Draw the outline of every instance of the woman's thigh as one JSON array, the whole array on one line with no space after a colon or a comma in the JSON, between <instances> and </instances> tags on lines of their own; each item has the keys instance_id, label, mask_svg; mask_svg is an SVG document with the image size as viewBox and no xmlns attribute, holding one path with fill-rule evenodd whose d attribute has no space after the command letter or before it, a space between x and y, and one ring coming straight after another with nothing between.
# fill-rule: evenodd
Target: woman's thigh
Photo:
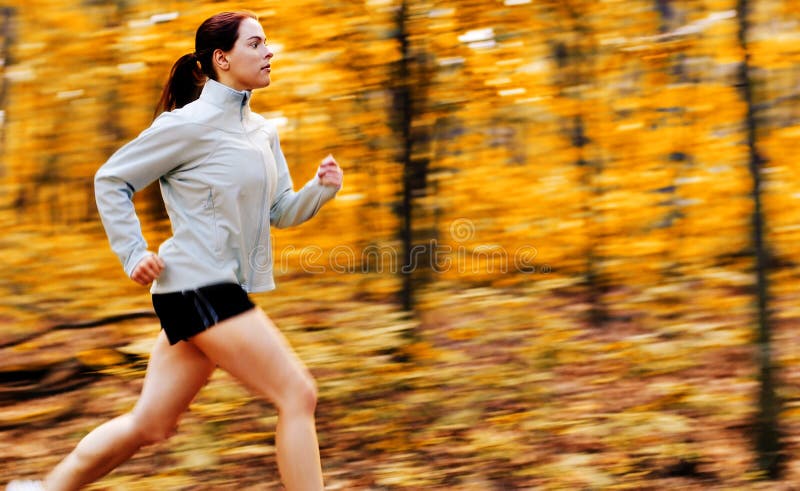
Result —
<instances>
[{"instance_id":1,"label":"woman's thigh","mask_svg":"<svg viewBox=\"0 0 800 491\"><path fill-rule=\"evenodd\" d=\"M161 331L151 352L141 394L133 411L138 422L154 429L158 428L167 434L161 436L166 437L173 430L180 416L186 409L200 389L204 386L215 367L214 363L192 344L187 342L180 342L174 345L170 345L164 332Z\"/></svg>"},{"instance_id":2,"label":"woman's thigh","mask_svg":"<svg viewBox=\"0 0 800 491\"><path fill-rule=\"evenodd\" d=\"M299 393L312 393L312 400L315 395L314 381L308 370L293 351L285 337L259 306L223 321L213 327L195 336L189 340L219 366L259 395L276 403L280 408L295 401Z\"/></svg>"}]
</instances>

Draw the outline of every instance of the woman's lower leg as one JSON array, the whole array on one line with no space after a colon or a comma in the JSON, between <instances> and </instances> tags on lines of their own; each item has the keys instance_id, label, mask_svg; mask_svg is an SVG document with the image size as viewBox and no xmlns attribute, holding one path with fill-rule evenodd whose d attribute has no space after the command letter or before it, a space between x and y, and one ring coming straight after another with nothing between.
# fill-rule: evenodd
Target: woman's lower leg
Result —
<instances>
[{"instance_id":1,"label":"woman's lower leg","mask_svg":"<svg viewBox=\"0 0 800 491\"><path fill-rule=\"evenodd\" d=\"M279 409L278 420L276 431L276 445L278 466L287 491L314 491L323 489L322 471L314 417L315 394L313 403L309 405L309 401L302 402L298 405Z\"/></svg>"},{"instance_id":2,"label":"woman's lower leg","mask_svg":"<svg viewBox=\"0 0 800 491\"><path fill-rule=\"evenodd\" d=\"M82 439L77 446L62 462L57 465L47 477L44 484L47 491L69 491L76 490L102 477L119 465L129 459L140 447L146 443L144 438L137 430L131 413L127 413L103 424L96 428Z\"/></svg>"}]
</instances>

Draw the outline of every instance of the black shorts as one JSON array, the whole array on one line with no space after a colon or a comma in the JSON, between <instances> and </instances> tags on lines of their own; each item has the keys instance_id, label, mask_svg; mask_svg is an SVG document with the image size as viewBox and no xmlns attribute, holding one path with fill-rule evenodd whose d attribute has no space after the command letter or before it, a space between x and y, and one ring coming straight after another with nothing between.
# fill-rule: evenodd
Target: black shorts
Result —
<instances>
[{"instance_id":1,"label":"black shorts","mask_svg":"<svg viewBox=\"0 0 800 491\"><path fill-rule=\"evenodd\" d=\"M182 340L186 340L199 333L211 327L221 321L249 310L255 306L241 286L235 283L218 283L194 289L167 293L153 294L152 299L154 308L169 341L172 346Z\"/></svg>"}]
</instances>

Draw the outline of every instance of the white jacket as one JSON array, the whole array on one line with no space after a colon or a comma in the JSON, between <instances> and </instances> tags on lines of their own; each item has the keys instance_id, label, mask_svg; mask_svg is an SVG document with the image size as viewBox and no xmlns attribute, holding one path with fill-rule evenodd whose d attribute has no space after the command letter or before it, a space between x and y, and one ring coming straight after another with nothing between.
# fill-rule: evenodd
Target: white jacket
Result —
<instances>
[{"instance_id":1,"label":"white jacket","mask_svg":"<svg viewBox=\"0 0 800 491\"><path fill-rule=\"evenodd\" d=\"M275 127L249 109L250 91L239 92L213 80L207 80L199 99L179 109L161 114L147 130L113 154L95 175L95 191L98 210L113 250L118 255L128 276L149 251L132 203L133 194L158 179L174 235L160 245L158 253L165 263L165 269L151 287L152 294L192 289L208 284L225 281L239 283L248 293L274 289L272 249L270 242L270 224L280 228L297 225L313 217L324 203L333 198L338 188L322 185L316 175L300 191L295 192Z\"/></svg>"}]
</instances>

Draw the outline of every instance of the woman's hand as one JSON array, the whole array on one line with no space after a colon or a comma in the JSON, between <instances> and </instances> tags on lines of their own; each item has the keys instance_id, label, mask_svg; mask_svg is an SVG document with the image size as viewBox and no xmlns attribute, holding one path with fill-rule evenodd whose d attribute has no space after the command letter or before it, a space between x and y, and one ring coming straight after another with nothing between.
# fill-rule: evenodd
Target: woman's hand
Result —
<instances>
[{"instance_id":1,"label":"woman's hand","mask_svg":"<svg viewBox=\"0 0 800 491\"><path fill-rule=\"evenodd\" d=\"M151 283L158 278L165 266L164 261L159 256L154 253L151 253L138 262L131 275L131 279L141 285L145 286Z\"/></svg>"},{"instance_id":2,"label":"woman's hand","mask_svg":"<svg viewBox=\"0 0 800 491\"><path fill-rule=\"evenodd\" d=\"M343 182L343 172L332 155L328 155L321 164L318 172L318 176L322 185L334 187L341 189Z\"/></svg>"}]
</instances>

